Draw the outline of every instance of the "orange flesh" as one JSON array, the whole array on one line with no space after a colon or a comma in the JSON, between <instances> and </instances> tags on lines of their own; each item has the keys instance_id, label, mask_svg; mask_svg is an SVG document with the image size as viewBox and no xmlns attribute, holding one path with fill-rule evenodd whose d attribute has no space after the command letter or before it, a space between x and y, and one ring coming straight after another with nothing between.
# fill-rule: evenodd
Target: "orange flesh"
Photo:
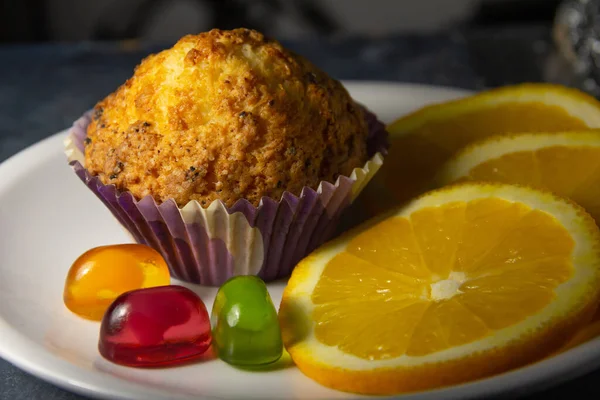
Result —
<instances>
[{"instance_id":1,"label":"orange flesh","mask_svg":"<svg viewBox=\"0 0 600 400\"><path fill-rule=\"evenodd\" d=\"M400 203L425 191L438 168L452 156L459 149L477 140L496 135L521 132L556 132L585 129L589 127L582 121L573 117L558 106L550 106L540 102L510 103L458 115L454 117L430 121L414 130L401 135L392 136L390 152L382 169L382 179ZM400 123L390 125L390 132L402 129Z\"/></svg>"},{"instance_id":2,"label":"orange flesh","mask_svg":"<svg viewBox=\"0 0 600 400\"><path fill-rule=\"evenodd\" d=\"M403 356L422 356L472 342L492 334L497 330L513 325L536 313L547 305L555 296L554 289L572 275L570 256L575 245L572 237L552 215L504 200L491 198L425 208L415 212L409 218L397 217L385 220L352 240L345 251L337 255L328 262L312 295L316 338L321 342L363 359L378 360Z\"/></svg>"},{"instance_id":3,"label":"orange flesh","mask_svg":"<svg viewBox=\"0 0 600 400\"><path fill-rule=\"evenodd\" d=\"M101 320L106 310L116 297L125 292L132 290L156 286L168 285L170 281L169 271L165 261L156 251L146 246L134 244L127 244L123 245L105 246L89 250L77 259L70 269L66 280L63 297L65 305L73 312L82 317L93 320Z\"/></svg>"},{"instance_id":4,"label":"orange flesh","mask_svg":"<svg viewBox=\"0 0 600 400\"><path fill-rule=\"evenodd\" d=\"M600 222L600 147L577 147L553 146L533 151L524 151L512 153L490 160L478 165L469 172L469 179L476 180L487 180L528 185L544 188L571 199L586 209L596 220Z\"/></svg>"}]
</instances>

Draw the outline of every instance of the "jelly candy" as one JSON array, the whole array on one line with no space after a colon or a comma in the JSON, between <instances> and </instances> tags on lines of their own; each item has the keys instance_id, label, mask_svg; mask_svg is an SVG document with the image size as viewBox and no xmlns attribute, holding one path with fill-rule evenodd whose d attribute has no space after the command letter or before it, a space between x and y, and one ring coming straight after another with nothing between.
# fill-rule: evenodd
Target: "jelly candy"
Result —
<instances>
[{"instance_id":1,"label":"jelly candy","mask_svg":"<svg viewBox=\"0 0 600 400\"><path fill-rule=\"evenodd\" d=\"M76 260L69 271L65 284L63 299L68 309L82 317L94 320L101 320L106 310L116 297L127 291L150 287L167 285L171 282L168 267L161 255L150 247L138 244L123 244L98 247L87 251Z\"/></svg>"},{"instance_id":2,"label":"jelly candy","mask_svg":"<svg viewBox=\"0 0 600 400\"><path fill-rule=\"evenodd\" d=\"M222 285L218 292L212 309L211 320L213 328L213 339L214 347L221 359L233 365L258 365L271 363L276 361L281 357L283 348L281 334L276 311L264 282L255 276L239 276L230 279Z\"/></svg>"},{"instance_id":3,"label":"jelly candy","mask_svg":"<svg viewBox=\"0 0 600 400\"><path fill-rule=\"evenodd\" d=\"M209 315L203 302L193 291L181 286L163 286L132 291L119 296L109 308L102 321L99 342L99 351L103 357L115 363L131 366L146 367L174 365L202 355L211 345L211 332Z\"/></svg>"}]
</instances>

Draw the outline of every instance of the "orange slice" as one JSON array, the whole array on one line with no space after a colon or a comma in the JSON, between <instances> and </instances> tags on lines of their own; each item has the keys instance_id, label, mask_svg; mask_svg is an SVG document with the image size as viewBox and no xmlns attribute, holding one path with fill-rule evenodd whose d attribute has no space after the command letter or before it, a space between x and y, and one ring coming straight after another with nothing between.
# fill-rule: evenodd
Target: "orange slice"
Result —
<instances>
[{"instance_id":1,"label":"orange slice","mask_svg":"<svg viewBox=\"0 0 600 400\"><path fill-rule=\"evenodd\" d=\"M424 195L387 218L356 229L321 247L302 261L295 269L284 292L279 314L285 345L295 363L304 374L326 386L339 390L368 394L388 394L433 388L484 377L532 362L555 352L578 329L592 317L600 292L600 233L592 218L577 205L554 195L527 188L508 185L471 183L447 188Z\"/></svg>"},{"instance_id":2,"label":"orange slice","mask_svg":"<svg viewBox=\"0 0 600 400\"><path fill-rule=\"evenodd\" d=\"M526 134L492 138L468 147L459 153L442 168L436 181L440 185L462 180L494 181L527 185L550 190L561 196L569 197L587 210L600 223L600 131L542 134Z\"/></svg>"},{"instance_id":3,"label":"orange slice","mask_svg":"<svg viewBox=\"0 0 600 400\"><path fill-rule=\"evenodd\" d=\"M381 201L369 201L376 212L390 205L401 203L431 188L430 181L438 170L456 151L473 142L491 136L512 133L547 132L557 132L600 127L600 102L578 90L547 84L524 84L491 90L458 100L427 106L388 125L391 139L390 152L374 183L368 188L367 197L382 198L382 189L392 200L387 204Z\"/></svg>"}]
</instances>

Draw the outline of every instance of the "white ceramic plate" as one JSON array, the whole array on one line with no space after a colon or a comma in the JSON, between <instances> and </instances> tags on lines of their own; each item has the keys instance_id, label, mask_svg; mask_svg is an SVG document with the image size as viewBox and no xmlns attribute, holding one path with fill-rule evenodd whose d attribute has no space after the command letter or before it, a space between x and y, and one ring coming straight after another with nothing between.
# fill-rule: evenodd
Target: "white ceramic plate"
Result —
<instances>
[{"instance_id":1,"label":"white ceramic plate","mask_svg":"<svg viewBox=\"0 0 600 400\"><path fill-rule=\"evenodd\" d=\"M0 355L36 376L73 391L96 397L135 399L167 398L172 399L248 398L263 399L279 398L306 399L356 398L360 397L327 389L305 377L292 365L271 371L253 372L236 369L218 360L212 360L175 368L149 370L126 368L109 363L100 357L97 350L99 324L83 320L67 311L62 302L63 282L71 264L83 251L96 246L130 241L111 215L68 167L61 147L65 132L61 132L33 146L0 165ZM408 395L406 399L464 398L502 393L506 394L548 386L584 373L600 365L600 338L561 355L519 370L476 382L434 391ZM370 107L386 122L426 104L465 95L462 91L441 88L381 83L347 83L348 87L356 99ZM188 286L200 294L210 310L216 289ZM271 285L270 290L276 305L279 301L284 283Z\"/></svg>"}]
</instances>

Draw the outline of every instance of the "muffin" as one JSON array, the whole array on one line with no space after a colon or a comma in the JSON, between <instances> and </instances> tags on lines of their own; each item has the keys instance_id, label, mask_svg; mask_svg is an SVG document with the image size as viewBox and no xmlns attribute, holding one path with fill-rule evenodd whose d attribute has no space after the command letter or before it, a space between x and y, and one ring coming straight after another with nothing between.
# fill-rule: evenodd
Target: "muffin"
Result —
<instances>
[{"instance_id":1,"label":"muffin","mask_svg":"<svg viewBox=\"0 0 600 400\"><path fill-rule=\"evenodd\" d=\"M343 86L306 60L253 30L237 29L230 31L215 30L182 38L171 48L144 59L129 80L99 103L75 124L67 141L67 154L78 175L94 191L138 242L150 245L163 254L175 277L196 283L218 285L235 274L256 274L269 281L286 276L299 260L330 237L341 214L380 166L386 151L387 133L372 114L353 100Z\"/></svg>"}]
</instances>

